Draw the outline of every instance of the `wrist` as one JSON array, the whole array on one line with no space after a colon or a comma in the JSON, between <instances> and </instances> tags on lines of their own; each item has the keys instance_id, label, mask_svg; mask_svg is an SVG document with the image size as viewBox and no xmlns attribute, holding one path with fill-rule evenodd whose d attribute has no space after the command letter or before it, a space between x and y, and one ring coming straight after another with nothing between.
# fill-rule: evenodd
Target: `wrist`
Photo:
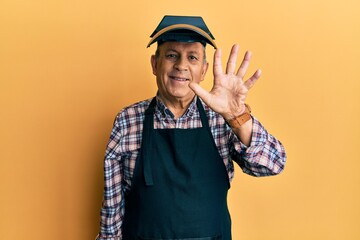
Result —
<instances>
[{"instance_id":1,"label":"wrist","mask_svg":"<svg viewBox=\"0 0 360 240\"><path fill-rule=\"evenodd\" d=\"M242 111L238 111L241 113L239 113L234 116L229 118L225 118L226 121L231 128L236 129L238 128L247 122L251 119L251 109L249 105L248 104L244 104L244 109L243 107Z\"/></svg>"}]
</instances>

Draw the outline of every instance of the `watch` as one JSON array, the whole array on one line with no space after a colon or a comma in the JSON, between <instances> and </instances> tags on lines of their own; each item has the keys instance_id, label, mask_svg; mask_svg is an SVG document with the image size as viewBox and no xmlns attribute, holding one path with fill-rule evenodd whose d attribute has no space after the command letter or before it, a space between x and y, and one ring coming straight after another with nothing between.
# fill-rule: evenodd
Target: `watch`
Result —
<instances>
[{"instance_id":1,"label":"watch","mask_svg":"<svg viewBox=\"0 0 360 240\"><path fill-rule=\"evenodd\" d=\"M231 128L236 129L238 128L245 123L251 119L251 109L249 105L247 104L245 104L245 111L240 115L231 119L227 120L227 122L230 126Z\"/></svg>"}]
</instances>

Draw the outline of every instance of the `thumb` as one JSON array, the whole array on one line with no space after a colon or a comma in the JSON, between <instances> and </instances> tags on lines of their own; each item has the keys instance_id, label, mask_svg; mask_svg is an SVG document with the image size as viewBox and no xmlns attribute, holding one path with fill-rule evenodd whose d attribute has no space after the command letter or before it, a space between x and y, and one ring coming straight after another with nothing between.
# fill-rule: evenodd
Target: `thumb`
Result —
<instances>
[{"instance_id":1,"label":"thumb","mask_svg":"<svg viewBox=\"0 0 360 240\"><path fill-rule=\"evenodd\" d=\"M198 96L207 104L209 103L210 97L210 93L199 85L198 83L194 82L190 82L189 85L190 89L192 89L194 93Z\"/></svg>"}]
</instances>

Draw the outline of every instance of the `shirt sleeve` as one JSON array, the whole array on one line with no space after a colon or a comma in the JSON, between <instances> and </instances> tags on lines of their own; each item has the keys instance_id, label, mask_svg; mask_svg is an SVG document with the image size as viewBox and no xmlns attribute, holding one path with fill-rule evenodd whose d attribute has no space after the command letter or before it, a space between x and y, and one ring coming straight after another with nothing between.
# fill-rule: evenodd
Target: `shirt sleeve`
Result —
<instances>
[{"instance_id":1,"label":"shirt sleeve","mask_svg":"<svg viewBox=\"0 0 360 240\"><path fill-rule=\"evenodd\" d=\"M106 151L104 163L104 192L101 210L100 213L100 232L96 238L96 240L121 240L121 226L123 221L124 211L124 196L122 184L123 168L121 162L121 155L118 149L119 142L121 138L121 133L119 125L117 121L119 115L115 120Z\"/></svg>"},{"instance_id":2,"label":"shirt sleeve","mask_svg":"<svg viewBox=\"0 0 360 240\"><path fill-rule=\"evenodd\" d=\"M231 156L235 162L237 162L242 169L244 173L254 176L267 176L274 175L278 174L283 171L285 165L286 159L286 155L285 150L281 142L271 135L266 130L262 125L257 119L253 117L253 125L251 142L249 147L245 146L231 130L230 139L231 144L230 149Z\"/></svg>"}]
</instances>

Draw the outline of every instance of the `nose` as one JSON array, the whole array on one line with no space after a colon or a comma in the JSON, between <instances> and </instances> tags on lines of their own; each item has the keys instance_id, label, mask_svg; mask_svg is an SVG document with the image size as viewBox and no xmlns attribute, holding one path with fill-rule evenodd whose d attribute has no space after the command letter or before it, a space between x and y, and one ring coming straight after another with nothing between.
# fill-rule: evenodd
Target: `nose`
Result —
<instances>
[{"instance_id":1,"label":"nose","mask_svg":"<svg viewBox=\"0 0 360 240\"><path fill-rule=\"evenodd\" d=\"M187 71L188 69L188 63L186 59L187 58L181 57L179 57L175 63L174 66L175 69L179 71Z\"/></svg>"}]
</instances>

